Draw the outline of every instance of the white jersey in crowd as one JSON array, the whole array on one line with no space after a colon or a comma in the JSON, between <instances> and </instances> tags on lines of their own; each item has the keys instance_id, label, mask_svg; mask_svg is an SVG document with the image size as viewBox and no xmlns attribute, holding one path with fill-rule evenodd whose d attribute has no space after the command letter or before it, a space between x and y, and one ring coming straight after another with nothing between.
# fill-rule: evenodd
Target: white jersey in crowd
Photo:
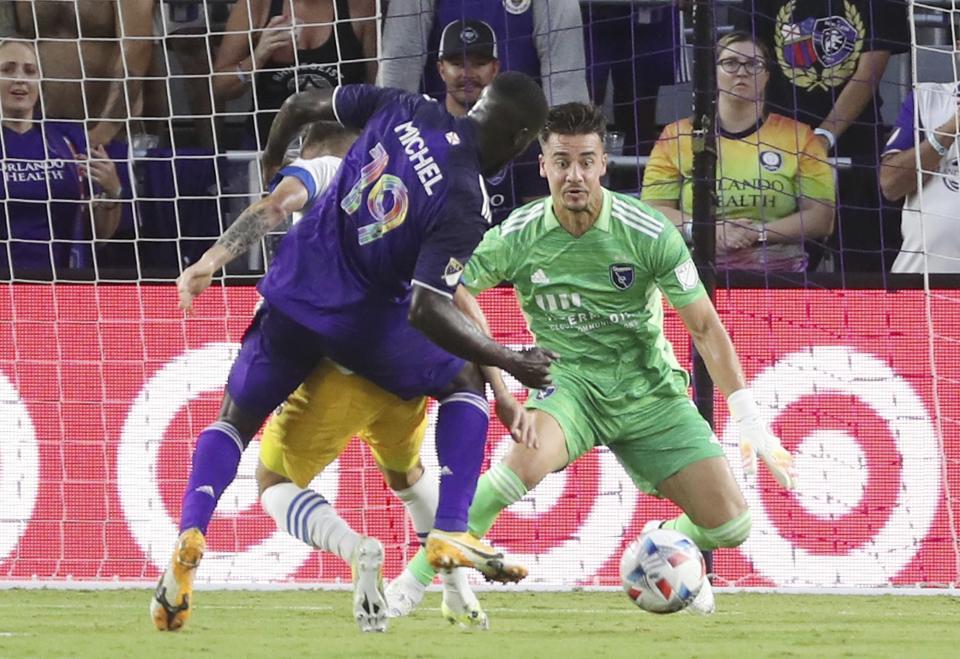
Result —
<instances>
[{"instance_id":1,"label":"white jersey in crowd","mask_svg":"<svg viewBox=\"0 0 960 659\"><path fill-rule=\"evenodd\" d=\"M960 272L960 176L958 172L958 143L955 139L946 155L941 157L936 171L932 173L922 187L906 197L903 208L902 221L903 244L892 268L893 273L956 273ZM912 98L907 99L884 151L884 155L906 150L915 146L913 102L916 104L920 133L919 140L925 140L925 131L934 129L944 124L958 111L957 83L920 83Z\"/></svg>"}]
</instances>

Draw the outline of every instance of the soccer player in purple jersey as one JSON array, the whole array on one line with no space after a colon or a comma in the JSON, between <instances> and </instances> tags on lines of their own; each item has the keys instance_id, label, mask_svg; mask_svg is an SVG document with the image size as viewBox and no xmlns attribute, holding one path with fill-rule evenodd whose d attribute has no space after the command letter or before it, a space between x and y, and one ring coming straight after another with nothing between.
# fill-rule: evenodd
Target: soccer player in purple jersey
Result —
<instances>
[{"instance_id":1,"label":"soccer player in purple jersey","mask_svg":"<svg viewBox=\"0 0 960 659\"><path fill-rule=\"evenodd\" d=\"M204 534L220 495L235 477L241 453L271 411L293 391L325 356L404 399L427 394L440 399L436 435L441 474L439 506L427 544L428 559L438 568L473 566L495 581L521 580L527 571L466 534L466 520L483 457L489 415L481 372L473 363L503 368L529 387L546 386L553 354L539 349L512 351L486 337L451 301L464 265L490 222L489 204L482 177L497 171L530 144L545 120L547 106L541 88L525 74L505 73L497 77L465 118L453 118L437 103L416 95L365 85L342 86L334 90L312 90L289 97L273 125L263 159L265 174L272 175L280 165L286 147L303 124L334 120L349 128L364 128L327 191L282 241L270 270L258 286L264 302L244 336L240 351L230 373L219 419L199 435L181 515L180 534L169 569L161 576L168 629L179 629L189 615L193 576L205 549ZM184 310L224 264L245 252L283 219L283 210L266 204L236 220L203 259L182 274L178 284ZM352 562L355 572L380 574L383 552L364 542Z\"/></svg>"}]
</instances>

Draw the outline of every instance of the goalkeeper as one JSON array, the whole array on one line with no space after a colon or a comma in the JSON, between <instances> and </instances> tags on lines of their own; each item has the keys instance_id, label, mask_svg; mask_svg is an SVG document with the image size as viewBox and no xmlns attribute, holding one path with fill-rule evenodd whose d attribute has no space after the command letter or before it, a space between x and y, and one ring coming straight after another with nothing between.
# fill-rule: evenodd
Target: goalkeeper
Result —
<instances>
[{"instance_id":1,"label":"goalkeeper","mask_svg":"<svg viewBox=\"0 0 960 659\"><path fill-rule=\"evenodd\" d=\"M738 546L746 540L751 530L751 516L716 436L687 396L688 380L663 332L662 292L677 310L736 421L745 471L755 471L758 454L783 487L793 488L792 459L768 429L748 388L734 347L704 289L680 233L665 216L635 198L606 190L600 182L607 169L603 144L605 118L590 105L571 103L552 108L541 132L540 172L549 183L551 196L516 209L504 223L488 231L467 265L461 282L474 295L505 280L512 283L537 344L560 355L550 368L554 385L531 393L526 404L533 411L538 447L515 443L503 461L482 475L469 514L469 531L479 538L486 534L501 511L520 499L550 473L564 468L597 445L609 448L640 490L670 499L684 512L673 520L648 522L644 531L659 525L689 535L702 550ZM422 585L433 574L421 551L386 591L390 615L408 614L422 598ZM711 613L715 608L712 590L707 584L693 605L696 612Z\"/></svg>"}]
</instances>

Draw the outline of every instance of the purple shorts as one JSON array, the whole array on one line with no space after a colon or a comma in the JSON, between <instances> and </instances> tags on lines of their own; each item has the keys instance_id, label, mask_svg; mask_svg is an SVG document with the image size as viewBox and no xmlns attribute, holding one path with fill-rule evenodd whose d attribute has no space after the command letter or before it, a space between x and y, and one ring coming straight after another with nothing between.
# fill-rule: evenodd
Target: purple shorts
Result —
<instances>
[{"instance_id":1,"label":"purple shorts","mask_svg":"<svg viewBox=\"0 0 960 659\"><path fill-rule=\"evenodd\" d=\"M267 415L288 397L323 358L327 357L400 397L406 399L439 393L462 369L465 362L441 349L407 323L407 305L371 305L353 313L325 319L329 331L318 332L303 326L264 301L244 335L239 353L231 369L226 388L234 401L245 411Z\"/></svg>"}]
</instances>

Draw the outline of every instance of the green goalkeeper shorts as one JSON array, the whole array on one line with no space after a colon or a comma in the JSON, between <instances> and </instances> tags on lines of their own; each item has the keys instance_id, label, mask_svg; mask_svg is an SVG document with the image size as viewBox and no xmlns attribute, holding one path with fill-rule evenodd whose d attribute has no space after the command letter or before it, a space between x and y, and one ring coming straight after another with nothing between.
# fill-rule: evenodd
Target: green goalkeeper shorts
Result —
<instances>
[{"instance_id":1,"label":"green goalkeeper shorts","mask_svg":"<svg viewBox=\"0 0 960 659\"><path fill-rule=\"evenodd\" d=\"M618 393L613 395L569 374L555 376L553 387L543 391L531 391L526 404L528 408L542 410L555 418L564 432L569 464L596 446L608 446L639 489L647 493L656 494L656 485L694 462L724 455L720 442L689 398L683 395L632 397L628 394Z\"/></svg>"}]
</instances>

